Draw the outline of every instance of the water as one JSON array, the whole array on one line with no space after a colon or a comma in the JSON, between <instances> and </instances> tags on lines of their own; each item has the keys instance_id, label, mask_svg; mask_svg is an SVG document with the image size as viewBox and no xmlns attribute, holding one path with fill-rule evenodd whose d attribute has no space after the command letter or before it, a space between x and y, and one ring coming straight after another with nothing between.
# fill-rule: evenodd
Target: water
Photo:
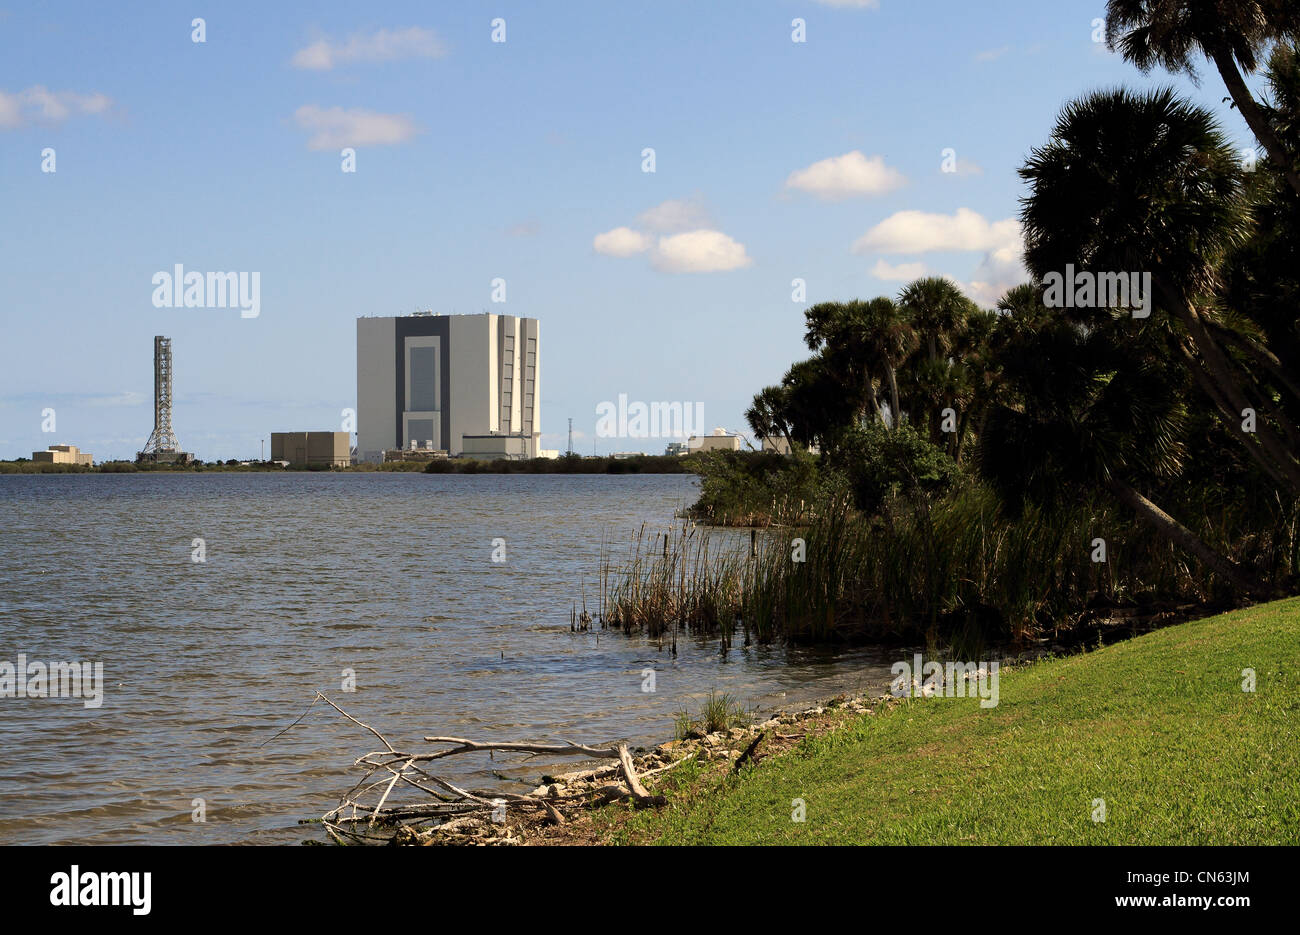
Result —
<instances>
[{"instance_id":1,"label":"water","mask_svg":"<svg viewBox=\"0 0 1300 935\"><path fill-rule=\"evenodd\" d=\"M9 843L291 843L321 836L297 821L323 815L358 778L351 763L379 743L320 703L287 734L319 690L401 746L431 734L502 740L655 743L671 738L673 713L717 687L758 710L888 683L884 657L749 647L720 658L715 643L680 642L676 661L653 643L612 633L570 633L570 607L585 580L591 610L602 535L624 549L643 522L661 529L696 495L693 476L234 474L0 475L0 661L101 661L106 685L102 707L90 710L77 698L0 698L0 842ZM530 789L550 763L472 754L445 761L444 776L480 788ZM491 561L496 538L505 539L505 563ZM655 669L655 693L641 691L646 668ZM205 541L206 562L192 562L197 537ZM355 673L356 692L341 691L348 669ZM207 821L191 819L200 798Z\"/></svg>"}]
</instances>

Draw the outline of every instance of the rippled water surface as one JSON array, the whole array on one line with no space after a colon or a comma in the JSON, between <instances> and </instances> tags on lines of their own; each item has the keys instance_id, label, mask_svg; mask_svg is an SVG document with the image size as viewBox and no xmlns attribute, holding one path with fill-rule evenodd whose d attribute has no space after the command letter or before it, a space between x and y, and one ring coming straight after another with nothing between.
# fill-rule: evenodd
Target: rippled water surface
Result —
<instances>
[{"instance_id":1,"label":"rippled water surface","mask_svg":"<svg viewBox=\"0 0 1300 935\"><path fill-rule=\"evenodd\" d=\"M682 643L676 661L653 644L615 634L570 633L570 608L585 579L591 609L602 536L624 550L643 522L660 530L696 495L692 476L567 476L211 473L191 474L0 476L0 661L101 661L106 687L102 708L88 709L76 698L0 698L0 841L7 843L292 843L320 835L297 821L322 815L353 782L352 760L377 746L375 739L320 704L286 734L319 690L394 740L413 745L430 733L485 739L659 742L671 737L673 713L715 687L758 709L888 682L881 658L749 647L721 659L714 644ZM447 760L446 774L482 787L521 788L535 784L546 763L471 755ZM506 562L492 562L493 538L506 539ZM656 669L656 692L642 692L645 668ZM206 562L191 561L194 538L205 540ZM341 692L344 669L355 671L356 692ZM195 798L206 802L206 822L190 818Z\"/></svg>"}]
</instances>

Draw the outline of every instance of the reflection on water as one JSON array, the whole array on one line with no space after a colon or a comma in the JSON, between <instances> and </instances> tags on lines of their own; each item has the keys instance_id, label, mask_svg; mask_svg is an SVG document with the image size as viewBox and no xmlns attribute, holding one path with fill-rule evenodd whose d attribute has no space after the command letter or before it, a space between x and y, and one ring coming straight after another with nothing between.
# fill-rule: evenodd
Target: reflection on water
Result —
<instances>
[{"instance_id":1,"label":"reflection on water","mask_svg":"<svg viewBox=\"0 0 1300 935\"><path fill-rule=\"evenodd\" d=\"M7 843L186 843L291 842L316 835L296 822L328 811L354 780L350 763L375 745L374 739L321 704L288 733L274 737L304 712L318 689L394 740L413 745L430 733L509 740L656 743L671 736L673 713L716 687L759 709L888 683L887 660L860 653L849 655L736 647L724 662L713 643L681 642L676 660L653 644L615 634L569 632L570 607L585 581L591 599L602 539L627 543L643 522L661 529L696 493L692 476L475 476L384 474L146 474L0 476L0 661L103 661L106 686L102 708L87 709L80 700L0 697L0 839ZM447 761L446 775L484 787L513 778L533 785L548 764L466 756ZM506 539L506 562L492 562L493 538ZM656 692L641 692L645 668L656 669ZM206 803L206 823L191 820L195 798ZM341 692L345 669L355 672L356 692ZM203 539L206 562L191 561L196 538Z\"/></svg>"}]
</instances>

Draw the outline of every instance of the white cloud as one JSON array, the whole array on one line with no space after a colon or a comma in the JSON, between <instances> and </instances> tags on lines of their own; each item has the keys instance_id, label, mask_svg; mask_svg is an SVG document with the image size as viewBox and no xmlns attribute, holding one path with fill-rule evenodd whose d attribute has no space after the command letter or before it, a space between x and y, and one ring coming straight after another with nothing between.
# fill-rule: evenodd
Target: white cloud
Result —
<instances>
[{"instance_id":1,"label":"white cloud","mask_svg":"<svg viewBox=\"0 0 1300 935\"><path fill-rule=\"evenodd\" d=\"M702 229L660 238L652 255L652 265L662 272L716 272L733 270L749 266L752 262L743 245L724 233L714 230Z\"/></svg>"},{"instance_id":2,"label":"white cloud","mask_svg":"<svg viewBox=\"0 0 1300 935\"><path fill-rule=\"evenodd\" d=\"M624 226L596 235L593 240L593 247L597 253L617 257L626 258L646 251L652 246L653 240L651 236Z\"/></svg>"},{"instance_id":3,"label":"white cloud","mask_svg":"<svg viewBox=\"0 0 1300 935\"><path fill-rule=\"evenodd\" d=\"M889 281L909 281L926 276L926 266L920 262L903 263L895 265L889 263L883 259L879 259L871 270L872 275L882 280Z\"/></svg>"},{"instance_id":4,"label":"white cloud","mask_svg":"<svg viewBox=\"0 0 1300 935\"><path fill-rule=\"evenodd\" d=\"M744 245L714 227L698 196L685 199L669 199L643 212L635 223L637 227L621 226L594 236L593 245L596 253L624 258L646 253L654 270L671 273L722 272L746 267L752 264Z\"/></svg>"},{"instance_id":5,"label":"white cloud","mask_svg":"<svg viewBox=\"0 0 1300 935\"><path fill-rule=\"evenodd\" d=\"M642 213L638 219L639 226L658 233L673 233L700 229L710 226L711 222L707 212L696 198L690 199L674 199L668 200Z\"/></svg>"},{"instance_id":6,"label":"white cloud","mask_svg":"<svg viewBox=\"0 0 1300 935\"><path fill-rule=\"evenodd\" d=\"M412 58L437 58L447 54L444 45L433 31L417 27L397 29L381 29L371 34L354 34L344 42L336 42L327 38L321 39L297 51L290 62L296 67L314 70L328 70L343 64L384 62Z\"/></svg>"},{"instance_id":7,"label":"white cloud","mask_svg":"<svg viewBox=\"0 0 1300 935\"><path fill-rule=\"evenodd\" d=\"M878 155L868 158L861 151L855 150L846 154L821 160L805 168L793 171L786 180L785 187L809 192L829 201L856 196L879 195L901 187L907 180L901 173L885 165L883 157Z\"/></svg>"},{"instance_id":8,"label":"white cloud","mask_svg":"<svg viewBox=\"0 0 1300 935\"><path fill-rule=\"evenodd\" d=\"M1018 242L1013 245L1008 245L988 252L972 275L971 281L961 284L970 296L985 305L992 306L1008 289L1031 280L1023 264L1022 245Z\"/></svg>"},{"instance_id":9,"label":"white cloud","mask_svg":"<svg viewBox=\"0 0 1300 935\"><path fill-rule=\"evenodd\" d=\"M1000 58L1010 50L1010 46L1004 46L994 49L979 51L974 57L974 61L982 63L991 62Z\"/></svg>"},{"instance_id":10,"label":"white cloud","mask_svg":"<svg viewBox=\"0 0 1300 935\"><path fill-rule=\"evenodd\" d=\"M961 208L953 215L948 215L910 210L897 212L873 227L852 245L853 253L920 253L934 251L992 251L1012 247L1019 251L1021 243L1020 223L1013 217L992 223L971 209Z\"/></svg>"},{"instance_id":11,"label":"white cloud","mask_svg":"<svg viewBox=\"0 0 1300 935\"><path fill-rule=\"evenodd\" d=\"M42 86L36 85L15 93L0 91L0 129L14 129L34 123L50 125L61 123L73 116L104 114L112 107L112 99L101 93L82 94L69 91L53 92Z\"/></svg>"},{"instance_id":12,"label":"white cloud","mask_svg":"<svg viewBox=\"0 0 1300 935\"><path fill-rule=\"evenodd\" d=\"M982 252L984 256L967 282L950 276L970 297L987 306L994 304L1006 290L1029 279L1022 260L1023 242L1019 222L1013 218L990 222L974 211L962 207L953 215L908 211L897 212L872 228L853 244L853 253L914 254L932 252ZM879 258L872 271L880 279L910 280L927 274L922 263L901 263L894 266Z\"/></svg>"},{"instance_id":13,"label":"white cloud","mask_svg":"<svg viewBox=\"0 0 1300 935\"><path fill-rule=\"evenodd\" d=\"M408 115L379 113L360 109L345 109L338 107L323 109L314 105L305 105L294 113L299 127L313 134L307 143L310 150L336 149L341 147L367 145L389 145L407 142L417 134L418 128Z\"/></svg>"}]
</instances>

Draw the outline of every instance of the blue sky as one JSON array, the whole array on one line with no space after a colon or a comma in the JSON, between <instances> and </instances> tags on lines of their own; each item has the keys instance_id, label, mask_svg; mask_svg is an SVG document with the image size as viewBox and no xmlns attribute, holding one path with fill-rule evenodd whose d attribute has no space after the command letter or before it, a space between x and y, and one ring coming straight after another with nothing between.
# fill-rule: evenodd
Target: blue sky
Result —
<instances>
[{"instance_id":1,"label":"blue sky","mask_svg":"<svg viewBox=\"0 0 1300 935\"><path fill-rule=\"evenodd\" d=\"M397 3L6 4L0 1L0 457L24 456L51 443L76 443L99 459L132 456L152 429L152 336L172 336L176 366L174 427L183 446L206 459L256 456L271 431L339 428L341 409L355 405L355 317L431 309L446 313L496 311L542 320L542 446L563 448L567 417L590 454L598 402L617 399L703 402L705 423L740 430L748 400L802 355L802 310L811 302L895 293L915 271L949 275L984 303L1019 279L1015 217L1024 188L1015 173L1030 148L1044 142L1062 104L1096 87L1172 84L1219 113L1232 139L1252 143L1211 70L1199 88L1159 72L1145 77L1091 40L1105 3L1073 0L815 2ZM262 306L256 319L229 308L154 308L151 276L179 264L192 271L258 271ZM597 450L662 450L664 440L597 439ZM341 172L343 145L356 149L356 172ZM506 303L492 302L492 279L506 280ZM791 301L793 279L805 280L807 304ZM41 432L43 409L56 410L56 432ZM192 42L193 17L205 19L205 42ZM505 42L492 42L493 18L505 19ZM806 42L792 42L793 19L806 22ZM945 148L955 150L957 172L942 172ZM42 172L44 149L54 149L56 172ZM645 148L654 148L655 172L642 172Z\"/></svg>"}]
</instances>

